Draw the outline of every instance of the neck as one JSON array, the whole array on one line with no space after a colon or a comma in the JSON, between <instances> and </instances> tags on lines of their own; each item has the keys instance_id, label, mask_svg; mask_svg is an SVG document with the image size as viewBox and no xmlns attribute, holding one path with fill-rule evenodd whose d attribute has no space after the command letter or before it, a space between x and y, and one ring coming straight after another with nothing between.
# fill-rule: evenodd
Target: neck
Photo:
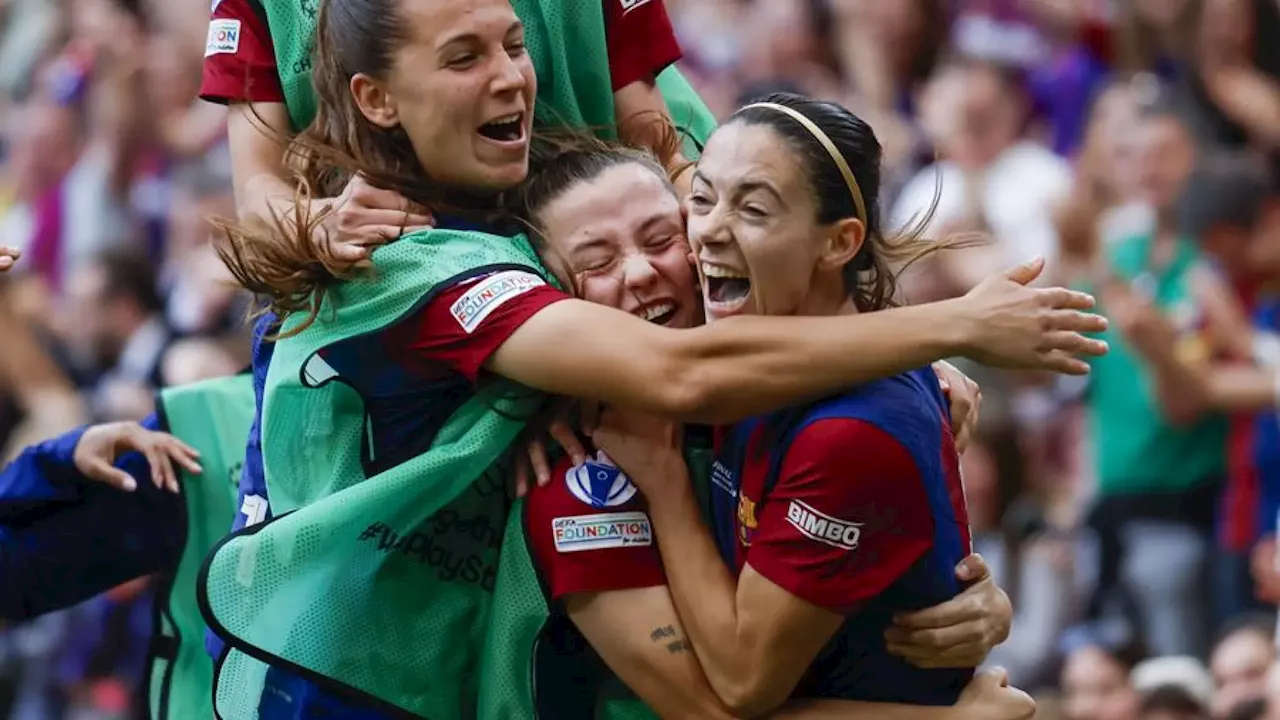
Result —
<instances>
[{"instance_id":1,"label":"neck","mask_svg":"<svg viewBox=\"0 0 1280 720\"><path fill-rule=\"evenodd\" d=\"M857 310L845 287L841 273L832 273L826 277L819 274L815 274L808 294L792 314L802 316L827 316L856 314Z\"/></svg>"}]
</instances>

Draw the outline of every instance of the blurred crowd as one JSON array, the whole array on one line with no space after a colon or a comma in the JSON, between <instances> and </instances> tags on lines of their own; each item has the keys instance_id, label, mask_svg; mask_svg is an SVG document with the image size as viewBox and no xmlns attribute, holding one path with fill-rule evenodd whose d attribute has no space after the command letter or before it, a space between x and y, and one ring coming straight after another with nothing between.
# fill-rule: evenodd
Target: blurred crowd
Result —
<instances>
[{"instance_id":1,"label":"blurred crowd","mask_svg":"<svg viewBox=\"0 0 1280 720\"><path fill-rule=\"evenodd\" d=\"M769 90L788 89L839 101L870 120L886 150L884 207L890 225L934 234L981 233L988 242L934 258L906 272L909 301L956 297L989 273L1038 254L1049 258L1049 281L1092 289L1112 322L1112 354L1085 383L964 366L983 388L982 425L963 465L975 542L1017 608L1013 636L990 660L1041 700L1041 717L1074 720L1280 719L1280 683L1270 684L1280 583L1274 538L1280 499L1280 383L1274 382L1280 324L1280 88L1280 0L665 0L685 52L682 67L718 116ZM224 108L197 100L209 13L208 0L0 0L0 243L24 250L20 271L0 280L0 456L85 422L141 418L152 410L156 388L235 372L247 363L246 298L234 290L210 246L209 216L234 216ZM26 626L0 629L0 717L31 720L126 718L135 713L151 623L148 586L140 582Z\"/></svg>"}]
</instances>

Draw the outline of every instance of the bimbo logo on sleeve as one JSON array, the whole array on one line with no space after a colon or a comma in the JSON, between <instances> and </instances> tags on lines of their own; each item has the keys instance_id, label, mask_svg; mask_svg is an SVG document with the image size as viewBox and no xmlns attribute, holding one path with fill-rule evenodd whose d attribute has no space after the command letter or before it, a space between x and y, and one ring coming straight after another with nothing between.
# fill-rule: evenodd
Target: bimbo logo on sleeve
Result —
<instances>
[{"instance_id":1,"label":"bimbo logo on sleeve","mask_svg":"<svg viewBox=\"0 0 1280 720\"><path fill-rule=\"evenodd\" d=\"M861 524L838 519L822 513L803 502L798 500L791 500L787 512L787 521L804 535L814 540L839 548L852 551L858 547Z\"/></svg>"}]
</instances>

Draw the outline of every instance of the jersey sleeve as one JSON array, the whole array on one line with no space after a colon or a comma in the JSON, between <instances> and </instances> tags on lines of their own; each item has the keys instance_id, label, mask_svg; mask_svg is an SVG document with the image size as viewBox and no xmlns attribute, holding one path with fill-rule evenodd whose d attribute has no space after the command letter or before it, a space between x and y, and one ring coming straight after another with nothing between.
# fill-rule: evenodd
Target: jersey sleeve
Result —
<instances>
[{"instance_id":1,"label":"jersey sleeve","mask_svg":"<svg viewBox=\"0 0 1280 720\"><path fill-rule=\"evenodd\" d=\"M554 600L575 593L599 592L660 586L667 582L643 500L637 493L614 506L598 507L577 498L570 485L585 466L573 466L567 457L554 466L551 484L533 489L526 500L525 516L532 552L540 574Z\"/></svg>"},{"instance_id":2,"label":"jersey sleeve","mask_svg":"<svg viewBox=\"0 0 1280 720\"><path fill-rule=\"evenodd\" d=\"M915 564L933 544L933 515L919 470L908 450L892 436L869 422L833 417L813 423L797 434L784 460L778 481L761 509L746 561L754 570L799 598L841 614L848 614L884 591Z\"/></svg>"},{"instance_id":3,"label":"jersey sleeve","mask_svg":"<svg viewBox=\"0 0 1280 720\"><path fill-rule=\"evenodd\" d=\"M219 103L252 102L285 102L277 70L273 44L264 14L248 0L220 0L214 6L207 37L200 92L200 98Z\"/></svg>"},{"instance_id":4,"label":"jersey sleeve","mask_svg":"<svg viewBox=\"0 0 1280 720\"><path fill-rule=\"evenodd\" d=\"M485 362L522 324L542 309L569 296L549 285L535 273L522 270L505 270L462 279L440 291L416 313L390 330L388 349L404 367L427 376L439 374L441 370L455 372L475 383Z\"/></svg>"},{"instance_id":5,"label":"jersey sleeve","mask_svg":"<svg viewBox=\"0 0 1280 720\"><path fill-rule=\"evenodd\" d=\"M672 24L662 0L602 0L604 4L609 67L614 92L638 80L651 80L668 66L679 60L682 54Z\"/></svg>"}]
</instances>

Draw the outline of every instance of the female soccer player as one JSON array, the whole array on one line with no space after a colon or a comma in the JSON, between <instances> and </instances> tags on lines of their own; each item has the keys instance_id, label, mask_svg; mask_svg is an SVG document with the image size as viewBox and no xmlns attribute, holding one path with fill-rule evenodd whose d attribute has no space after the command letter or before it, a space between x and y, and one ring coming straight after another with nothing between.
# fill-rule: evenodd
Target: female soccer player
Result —
<instances>
[{"instance_id":1,"label":"female soccer player","mask_svg":"<svg viewBox=\"0 0 1280 720\"><path fill-rule=\"evenodd\" d=\"M932 705L951 705L972 675L967 669L917 668L891 652L893 614L940 603L958 592L953 568L969 551L970 540L956 453L942 395L932 370L916 370L861 385L855 389L738 423L725 433L711 474L711 530L702 521L671 424L618 413L594 439L629 474L646 497L676 607L710 684L731 709L748 716L766 712L789 698L822 697ZM751 315L875 317L894 303L894 262L908 260L948 244L882 234L878 210L880 147L870 127L843 107L790 95L777 95L739 110L710 139L695 172L689 203L689 233L698 253L708 316L716 327Z\"/></svg>"},{"instance_id":2,"label":"female soccer player","mask_svg":"<svg viewBox=\"0 0 1280 720\"><path fill-rule=\"evenodd\" d=\"M229 106L229 129L240 218L270 219L275 212L291 215L294 194L280 141L307 126L315 112L315 101L311 89L312 58L308 54L318 2L264 4L257 0L221 0L214 4L207 42L201 98ZM553 68L558 84L569 78L602 78L604 90L612 90L612 114L600 115L597 109L579 120L585 127L618 124L624 140L639 146L652 146L651 123L622 121L631 118L672 116L657 85L660 74L666 86L677 88L672 102L691 95L673 65L682 55L662 0L628 4L619 0L526 0L515 3L516 13L557 25L555 33L571 32L579 23L600 22L606 56L596 58L584 52L571 58L549 55L538 67L541 73ZM429 223L429 216L399 195L367 185L357 175L338 197L313 200L313 210L332 205L337 209L324 225L340 241L332 250L348 261L362 260L369 248L398 236L405 225L411 230ZM713 121L705 108L690 106L674 112L702 140ZM558 122L575 121L571 115L559 112ZM607 67L592 67L592 61L607 62Z\"/></svg>"},{"instance_id":3,"label":"female soccer player","mask_svg":"<svg viewBox=\"0 0 1280 720\"><path fill-rule=\"evenodd\" d=\"M551 625L560 648L581 647L573 625L614 673L660 717L734 717L730 709L712 692L682 630L666 582L644 500L605 457L575 464L566 456L555 465L551 484L533 489L525 504L525 536L552 604ZM565 286L582 299L611 306L671 328L678 319L672 308L701 305L694 273L688 261L678 197L661 166L648 154L581 140L538 160L521 193L522 214L534 228L539 254ZM964 620L950 624L940 643L917 657L926 662L971 668L981 662L992 645L1007 636L1010 611L1007 599L987 578L962 597L936 610ZM991 706L979 708L976 696L964 698L958 707L867 706L865 711L881 718L904 717L1022 717L1033 705L1016 690L990 694ZM598 702L588 677L607 687L612 675L591 672L596 654L565 652L579 663L569 663L562 654L555 668L535 664L534 674L568 675L577 686L572 696L588 707ZM710 436L707 427L686 426L681 444L697 489L706 490L708 462L699 462L699 450ZM962 626L968 637L952 635Z\"/></svg>"},{"instance_id":4,"label":"female soccer player","mask_svg":"<svg viewBox=\"0 0 1280 720\"><path fill-rule=\"evenodd\" d=\"M505 618L490 617L494 592L503 588L497 561L509 509L502 489L508 448L549 393L597 398L673 417L725 422L950 354L975 354L986 360L1079 372L1083 364L1068 353L1105 351L1076 333L1106 324L1081 311L1091 299L1065 290L1032 290L1000 276L958 301L861 317L796 319L750 318L679 332L568 296L553 287L523 237L495 234L498 196L525 179L536 82L516 16L505 0L331 0L321 6L314 71L319 106L316 121L298 139L306 175L320 194L357 172L437 211L437 229L406 236L374 254L372 276L341 279L326 271L327 253L310 242L306 217L284 242L234 228L225 250L229 264L245 286L270 296L284 320L266 382L262 411L263 461L277 518L229 540L213 553L203 573L204 616L237 650L222 663L218 710L226 718L256 715L265 671L248 658L304 674L376 709L445 718L482 714L498 694L479 691L486 672L514 643L484 640ZM672 310L696 317L697 307Z\"/></svg>"}]
</instances>

